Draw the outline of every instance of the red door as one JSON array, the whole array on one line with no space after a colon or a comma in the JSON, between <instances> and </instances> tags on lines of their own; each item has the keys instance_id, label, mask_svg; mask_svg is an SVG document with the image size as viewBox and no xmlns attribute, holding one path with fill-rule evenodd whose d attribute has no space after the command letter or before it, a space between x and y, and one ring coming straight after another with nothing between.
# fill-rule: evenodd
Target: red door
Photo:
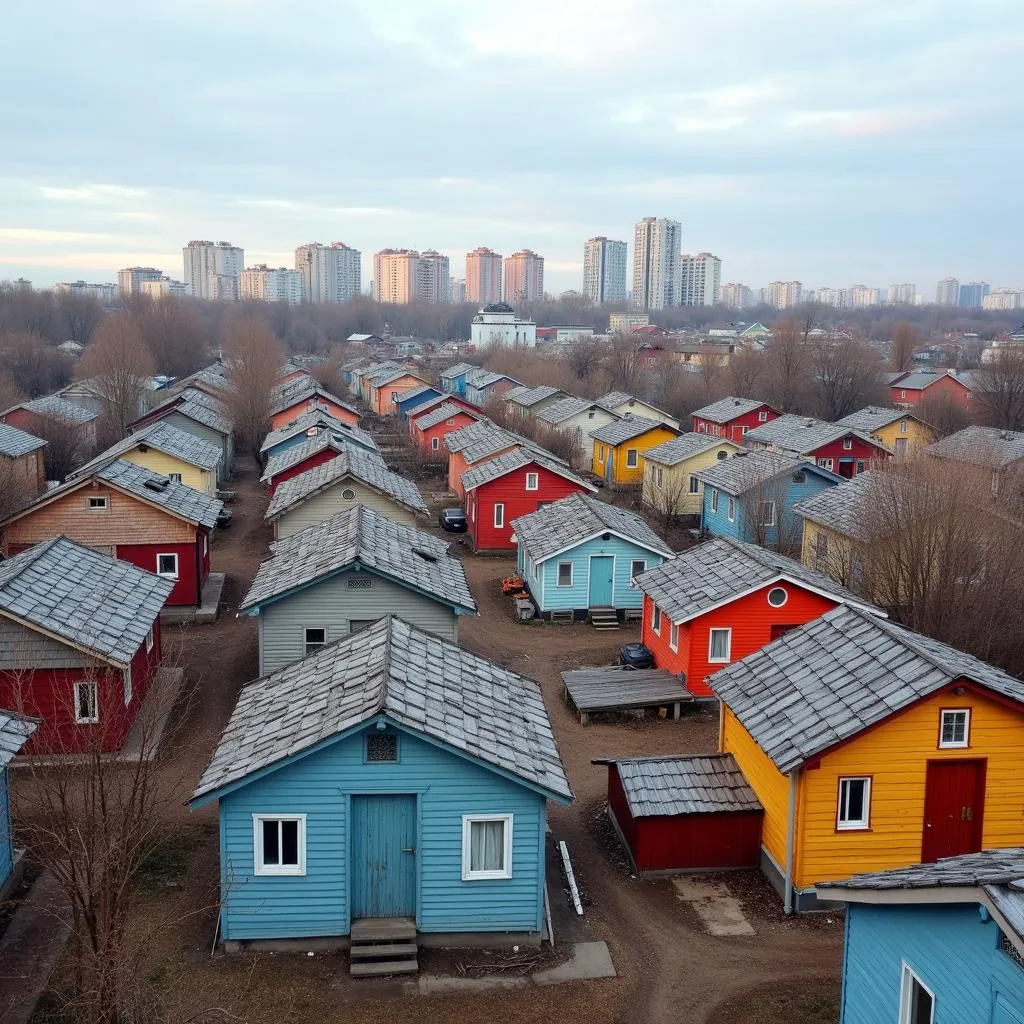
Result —
<instances>
[{"instance_id":1,"label":"red door","mask_svg":"<svg viewBox=\"0 0 1024 1024\"><path fill-rule=\"evenodd\" d=\"M982 849L982 842L986 765L984 760L929 761L927 769L922 854L922 862L933 862L940 858L976 852Z\"/></svg>"}]
</instances>

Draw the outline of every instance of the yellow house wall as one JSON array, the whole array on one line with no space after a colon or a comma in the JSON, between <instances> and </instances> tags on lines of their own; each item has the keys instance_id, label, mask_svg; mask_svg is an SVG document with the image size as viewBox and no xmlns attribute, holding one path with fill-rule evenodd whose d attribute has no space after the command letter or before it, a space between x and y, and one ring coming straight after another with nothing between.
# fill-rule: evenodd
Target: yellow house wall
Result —
<instances>
[{"instance_id":1,"label":"yellow house wall","mask_svg":"<svg viewBox=\"0 0 1024 1024\"><path fill-rule=\"evenodd\" d=\"M801 813L794 882L801 889L819 882L843 879L851 874L907 866L921 861L926 772L929 760L987 759L986 790L983 829L983 849L1024 845L1024 711L1013 710L969 689L962 696L941 693L892 718L824 757L819 768L802 770ZM840 777L871 775L870 830L851 832L835 831ZM938 749L940 711L944 708L971 708L970 745L967 749ZM760 797L760 791L750 774L746 775ZM765 829L770 821L766 806Z\"/></svg>"},{"instance_id":2,"label":"yellow house wall","mask_svg":"<svg viewBox=\"0 0 1024 1024\"><path fill-rule=\"evenodd\" d=\"M611 449L612 467L612 483L620 485L637 484L642 486L645 462L642 456L645 451L678 435L678 432L667 428L657 427L640 436ZM605 461L600 459L599 442L595 441L594 473L605 476ZM626 467L627 451L635 448L638 452L638 464L635 468ZM607 458L610 447L605 443L604 448Z\"/></svg>"},{"instance_id":3,"label":"yellow house wall","mask_svg":"<svg viewBox=\"0 0 1024 1024\"><path fill-rule=\"evenodd\" d=\"M723 440L721 444L688 459L672 467L664 467L645 460L644 465L642 502L660 511L665 511L665 503L674 504L676 515L699 515L702 508L703 483L698 482L698 492L691 494L689 490L689 480L690 476L713 465L718 461L718 452L732 453L739 450L739 446ZM656 470L662 469L662 484L656 483Z\"/></svg>"},{"instance_id":4,"label":"yellow house wall","mask_svg":"<svg viewBox=\"0 0 1024 1024\"><path fill-rule=\"evenodd\" d=\"M216 473L201 469L174 457L150 448L144 453L134 448L120 457L124 460L166 476L171 473L180 473L182 482L188 486L212 496L216 488Z\"/></svg>"},{"instance_id":5,"label":"yellow house wall","mask_svg":"<svg viewBox=\"0 0 1024 1024\"><path fill-rule=\"evenodd\" d=\"M845 585L849 585L850 570L852 563L852 543L848 537L804 518L802 530L801 560L804 565L821 572ZM825 558L819 558L817 554L818 537L823 534L827 537L828 550Z\"/></svg>"},{"instance_id":6,"label":"yellow house wall","mask_svg":"<svg viewBox=\"0 0 1024 1024\"><path fill-rule=\"evenodd\" d=\"M932 443L937 439L934 430L917 420L907 416L873 432L873 436L895 450L897 438L905 438L907 442L907 449L914 450L924 447ZM907 430L905 434L900 427L903 422L907 422Z\"/></svg>"}]
</instances>

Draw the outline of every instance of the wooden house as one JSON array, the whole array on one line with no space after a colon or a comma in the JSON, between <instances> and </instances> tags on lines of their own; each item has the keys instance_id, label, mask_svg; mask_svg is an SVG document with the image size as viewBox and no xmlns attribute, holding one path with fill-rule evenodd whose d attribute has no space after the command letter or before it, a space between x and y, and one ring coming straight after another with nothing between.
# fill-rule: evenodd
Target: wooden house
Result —
<instances>
[{"instance_id":1,"label":"wooden house","mask_svg":"<svg viewBox=\"0 0 1024 1024\"><path fill-rule=\"evenodd\" d=\"M395 617L387 617L288 667L244 686L224 733L192 797L192 809L219 801L221 888L219 935L231 950L248 941L351 938L353 965L381 931L410 943L405 970L416 970L416 944L537 944L545 931L545 840L547 800L568 804L572 797L538 684Z\"/></svg>"},{"instance_id":2,"label":"wooden house","mask_svg":"<svg viewBox=\"0 0 1024 1024\"><path fill-rule=\"evenodd\" d=\"M24 876L24 850L16 847L14 841L8 770L10 763L37 729L39 721L7 710L0 709L0 903L5 902Z\"/></svg>"},{"instance_id":3,"label":"wooden house","mask_svg":"<svg viewBox=\"0 0 1024 1024\"><path fill-rule=\"evenodd\" d=\"M472 371L480 370L480 368L472 364L460 361L448 367L439 374L439 381L441 389L444 393L465 397L467 393L467 375Z\"/></svg>"},{"instance_id":4,"label":"wooden house","mask_svg":"<svg viewBox=\"0 0 1024 1024\"><path fill-rule=\"evenodd\" d=\"M575 493L510 521L517 550L517 572L526 583L537 611L545 618L570 616L577 619L588 619L591 609L613 610L618 618L630 612L640 613L644 596L632 583L637 577L672 557L672 551L638 515L582 493Z\"/></svg>"},{"instance_id":5,"label":"wooden house","mask_svg":"<svg viewBox=\"0 0 1024 1024\"><path fill-rule=\"evenodd\" d=\"M679 420L663 410L628 393L617 391L612 391L601 396L595 400L598 405L621 418L630 416L651 419L664 424L676 430L680 428Z\"/></svg>"},{"instance_id":6,"label":"wooden house","mask_svg":"<svg viewBox=\"0 0 1024 1024\"><path fill-rule=\"evenodd\" d=\"M313 378L305 376L279 386L275 391L271 405L271 430L282 427L294 421L304 414L310 412L322 412L345 424L353 426L358 424L360 417L359 412L326 389Z\"/></svg>"},{"instance_id":7,"label":"wooden house","mask_svg":"<svg viewBox=\"0 0 1024 1024\"><path fill-rule=\"evenodd\" d=\"M693 696L701 699L713 697L706 678L723 666L741 660L787 632L847 602L877 614L883 614L828 577L795 560L755 545L719 537L689 549L636 577L637 593L642 596L642 641L652 652L656 666L679 677Z\"/></svg>"},{"instance_id":8,"label":"wooden house","mask_svg":"<svg viewBox=\"0 0 1024 1024\"><path fill-rule=\"evenodd\" d=\"M927 398L929 402L944 399L963 408L969 408L972 392L968 378L961 378L953 371L923 371L909 371L893 377L889 383L889 391L890 403L897 408L912 409L918 406Z\"/></svg>"},{"instance_id":9,"label":"wooden house","mask_svg":"<svg viewBox=\"0 0 1024 1024\"><path fill-rule=\"evenodd\" d=\"M402 369L401 365L393 360L388 359L370 363L354 369L352 373L351 386L354 393L365 402L369 403L369 389L368 380L375 375L383 374L388 371L397 371Z\"/></svg>"},{"instance_id":10,"label":"wooden house","mask_svg":"<svg viewBox=\"0 0 1024 1024\"><path fill-rule=\"evenodd\" d=\"M187 387L152 409L133 423L130 428L133 432L162 420L178 429L220 446L222 454L222 471L225 476L230 476L234 455L233 424L227 405L196 387Z\"/></svg>"},{"instance_id":11,"label":"wooden house","mask_svg":"<svg viewBox=\"0 0 1024 1024\"><path fill-rule=\"evenodd\" d=\"M10 502L29 502L44 491L46 480L44 452L48 442L7 423L0 423L0 487Z\"/></svg>"},{"instance_id":12,"label":"wooden house","mask_svg":"<svg viewBox=\"0 0 1024 1024\"><path fill-rule=\"evenodd\" d=\"M478 551L514 551L512 520L575 493L594 492L596 488L575 475L565 464L548 457L534 449L517 447L471 466L461 477L470 544Z\"/></svg>"},{"instance_id":13,"label":"wooden house","mask_svg":"<svg viewBox=\"0 0 1024 1024\"><path fill-rule=\"evenodd\" d=\"M3 553L8 557L59 535L156 574L173 585L165 603L171 606L198 606L210 569L210 538L223 502L144 467L118 459L51 490L3 523Z\"/></svg>"},{"instance_id":14,"label":"wooden house","mask_svg":"<svg viewBox=\"0 0 1024 1024\"><path fill-rule=\"evenodd\" d=\"M462 478L466 471L477 464L518 447L536 451L557 463L562 461L526 437L498 426L490 419L482 418L478 422L446 434L443 443L449 454L448 463L448 489L463 499L465 495Z\"/></svg>"},{"instance_id":15,"label":"wooden house","mask_svg":"<svg viewBox=\"0 0 1024 1024\"><path fill-rule=\"evenodd\" d=\"M1024 772L1024 682L948 646L845 603L709 677L710 685L721 703L720 750L732 754L763 807L762 868L784 898L786 910L817 906L816 883L843 880L856 871L880 871L967 853L1024 844Z\"/></svg>"},{"instance_id":16,"label":"wooden house","mask_svg":"<svg viewBox=\"0 0 1024 1024\"><path fill-rule=\"evenodd\" d=\"M813 461L820 467L845 478L850 478L889 458L893 453L891 449L868 433L857 429L793 414L784 414L763 425L748 431L744 439L748 447L781 452Z\"/></svg>"},{"instance_id":17,"label":"wooden house","mask_svg":"<svg viewBox=\"0 0 1024 1024\"><path fill-rule=\"evenodd\" d=\"M689 432L650 448L644 454L644 468L641 501L661 515L671 518L700 518L703 501L703 484L698 476L699 472L741 451L739 445L722 437L703 433Z\"/></svg>"},{"instance_id":18,"label":"wooden house","mask_svg":"<svg viewBox=\"0 0 1024 1024\"><path fill-rule=\"evenodd\" d=\"M84 751L119 751L146 697L161 660L160 614L174 582L58 536L0 562L0 705L43 721L27 747L31 753L69 753Z\"/></svg>"},{"instance_id":19,"label":"wooden house","mask_svg":"<svg viewBox=\"0 0 1024 1024\"><path fill-rule=\"evenodd\" d=\"M768 404L754 399L748 399L729 396L697 410L692 414L692 428L694 432L726 438L734 442L742 442L748 432L779 417L780 413Z\"/></svg>"},{"instance_id":20,"label":"wooden house","mask_svg":"<svg viewBox=\"0 0 1024 1024\"><path fill-rule=\"evenodd\" d=\"M592 473L614 487L642 486L644 471L644 452L679 435L679 430L662 422L636 416L628 415L592 432L593 444Z\"/></svg>"},{"instance_id":21,"label":"wooden house","mask_svg":"<svg viewBox=\"0 0 1024 1024\"><path fill-rule=\"evenodd\" d=\"M572 397L560 389L547 385L536 386L520 385L511 388L502 395L506 408L513 417L519 420L525 420L537 416L545 410L566 398Z\"/></svg>"},{"instance_id":22,"label":"wooden house","mask_svg":"<svg viewBox=\"0 0 1024 1024\"><path fill-rule=\"evenodd\" d=\"M367 452L379 455L379 449L371 435L357 426L346 424L338 420L322 409L315 409L302 415L295 420L279 428L268 433L261 446L260 455L262 459L270 460L297 446L304 444L310 439L322 434L336 434L346 442Z\"/></svg>"},{"instance_id":23,"label":"wooden house","mask_svg":"<svg viewBox=\"0 0 1024 1024\"><path fill-rule=\"evenodd\" d=\"M62 446L71 447L72 438L76 455L79 459L91 457L96 448L97 438L98 415L57 395L48 395L19 404L0 413L0 421L34 437L48 438L56 431L60 431ZM48 452L43 448L44 465Z\"/></svg>"},{"instance_id":24,"label":"wooden house","mask_svg":"<svg viewBox=\"0 0 1024 1024\"><path fill-rule=\"evenodd\" d=\"M447 460L448 451L444 443L446 436L480 421L482 414L469 412L453 402L445 401L435 405L424 413L410 417L410 429L412 441L424 456Z\"/></svg>"},{"instance_id":25,"label":"wooden house","mask_svg":"<svg viewBox=\"0 0 1024 1024\"><path fill-rule=\"evenodd\" d=\"M345 453L351 446L368 457L383 462L376 450L368 451L355 444L349 432L338 430L322 430L292 445L282 448L279 453L269 458L260 481L266 484L271 497L282 483L328 462Z\"/></svg>"},{"instance_id":26,"label":"wooden house","mask_svg":"<svg viewBox=\"0 0 1024 1024\"><path fill-rule=\"evenodd\" d=\"M911 412L904 409L894 409L875 406L868 406L837 421L835 425L851 428L870 435L897 455L901 455L916 451L934 442L938 436L935 429Z\"/></svg>"},{"instance_id":27,"label":"wooden house","mask_svg":"<svg viewBox=\"0 0 1024 1024\"><path fill-rule=\"evenodd\" d=\"M263 561L239 609L241 613L259 618L259 669L261 676L302 658L386 614L396 614L418 627L458 643L459 618L476 610L461 562L449 554L449 543L419 530L398 524L366 506L357 505L273 544L271 557Z\"/></svg>"},{"instance_id":28,"label":"wooden house","mask_svg":"<svg viewBox=\"0 0 1024 1024\"><path fill-rule=\"evenodd\" d=\"M536 414L536 420L556 430L570 438L576 450L576 461L590 469L593 455L593 432L616 421L619 417L594 401L569 396L548 405Z\"/></svg>"},{"instance_id":29,"label":"wooden house","mask_svg":"<svg viewBox=\"0 0 1024 1024\"><path fill-rule=\"evenodd\" d=\"M503 397L507 392L516 387L521 386L520 382L506 374L475 368L466 375L466 400L481 409L490 401Z\"/></svg>"},{"instance_id":30,"label":"wooden house","mask_svg":"<svg viewBox=\"0 0 1024 1024\"><path fill-rule=\"evenodd\" d=\"M1024 1019L1024 894L1020 883L1024 875L1024 848L1018 846L953 857L926 864L862 874L820 886L820 896L846 905L841 1024L873 1024L878 1020L917 1022L955 1021L959 1024L1020 1024Z\"/></svg>"},{"instance_id":31,"label":"wooden house","mask_svg":"<svg viewBox=\"0 0 1024 1024\"><path fill-rule=\"evenodd\" d=\"M1024 477L1024 432L1011 431L977 426L969 426L927 447L926 452L930 457L978 467L991 472L991 495L997 497L1010 493L1014 481L1018 486Z\"/></svg>"},{"instance_id":32,"label":"wooden house","mask_svg":"<svg viewBox=\"0 0 1024 1024\"><path fill-rule=\"evenodd\" d=\"M403 421L408 422L411 414L425 403L435 398L444 398L444 393L437 387L430 384L423 384L418 387L413 388L403 392L397 396L395 403L397 413Z\"/></svg>"},{"instance_id":33,"label":"wooden house","mask_svg":"<svg viewBox=\"0 0 1024 1024\"><path fill-rule=\"evenodd\" d=\"M348 446L345 451L326 462L286 480L277 487L265 513L265 519L273 525L275 539L282 540L306 528L320 523L339 512L358 504L367 505L399 524L410 526L415 524L417 515L426 515L428 510L416 485L388 469L380 458Z\"/></svg>"},{"instance_id":34,"label":"wooden house","mask_svg":"<svg viewBox=\"0 0 1024 1024\"><path fill-rule=\"evenodd\" d=\"M213 497L216 496L217 484L221 474L223 452L220 445L181 430L167 422L160 420L127 436L71 474L71 478L90 474L93 470L117 459L132 463Z\"/></svg>"},{"instance_id":35,"label":"wooden house","mask_svg":"<svg viewBox=\"0 0 1024 1024\"><path fill-rule=\"evenodd\" d=\"M371 411L380 418L397 414L397 399L406 392L423 387L427 382L414 373L403 368L399 368L369 377L366 382L370 387L365 399Z\"/></svg>"},{"instance_id":36,"label":"wooden house","mask_svg":"<svg viewBox=\"0 0 1024 1024\"><path fill-rule=\"evenodd\" d=\"M826 489L795 504L792 511L802 519L801 542L801 562L845 585L855 584L861 575L866 545L870 543L873 504L879 499L875 489L875 473L861 474L837 487Z\"/></svg>"}]
</instances>

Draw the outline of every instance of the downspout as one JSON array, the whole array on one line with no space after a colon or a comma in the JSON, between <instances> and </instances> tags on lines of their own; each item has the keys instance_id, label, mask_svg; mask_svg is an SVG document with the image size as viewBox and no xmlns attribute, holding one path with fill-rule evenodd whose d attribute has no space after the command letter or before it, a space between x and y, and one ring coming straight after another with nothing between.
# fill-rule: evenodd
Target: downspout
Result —
<instances>
[{"instance_id":1,"label":"downspout","mask_svg":"<svg viewBox=\"0 0 1024 1024\"><path fill-rule=\"evenodd\" d=\"M784 888L784 913L791 916L794 912L794 892L793 879L796 812L796 801L799 776L799 768L794 768L790 773L790 782L787 829L787 843Z\"/></svg>"}]
</instances>

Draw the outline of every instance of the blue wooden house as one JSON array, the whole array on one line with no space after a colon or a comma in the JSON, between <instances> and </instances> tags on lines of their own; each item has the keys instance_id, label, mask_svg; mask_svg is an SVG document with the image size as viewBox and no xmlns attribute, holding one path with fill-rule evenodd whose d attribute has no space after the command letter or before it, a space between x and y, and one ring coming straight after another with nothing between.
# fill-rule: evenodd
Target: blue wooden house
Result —
<instances>
[{"instance_id":1,"label":"blue wooden house","mask_svg":"<svg viewBox=\"0 0 1024 1024\"><path fill-rule=\"evenodd\" d=\"M512 521L517 550L517 571L526 583L539 614L546 618L566 616L585 620L593 609L613 609L620 619L630 610L641 613L644 593L631 584L636 577L673 557L673 552L638 515L583 494L573 494Z\"/></svg>"},{"instance_id":2,"label":"blue wooden house","mask_svg":"<svg viewBox=\"0 0 1024 1024\"><path fill-rule=\"evenodd\" d=\"M6 898L19 880L23 869L22 851L16 851L13 843L12 824L8 778L8 765L36 729L39 723L35 720L18 715L13 712L0 710L0 903Z\"/></svg>"},{"instance_id":3,"label":"blue wooden house","mask_svg":"<svg viewBox=\"0 0 1024 1024\"><path fill-rule=\"evenodd\" d=\"M395 401L396 411L403 421L407 422L411 412L432 399L444 396L440 389L432 385L426 384L399 394Z\"/></svg>"},{"instance_id":4,"label":"blue wooden house","mask_svg":"<svg viewBox=\"0 0 1024 1024\"><path fill-rule=\"evenodd\" d=\"M843 481L841 477L804 459L784 453L765 450L751 450L738 453L696 473L696 478L703 484L702 527L710 536L722 536L781 550L799 551L802 537L802 518L792 509L795 504Z\"/></svg>"},{"instance_id":5,"label":"blue wooden house","mask_svg":"<svg viewBox=\"0 0 1024 1024\"><path fill-rule=\"evenodd\" d=\"M917 866L854 876L846 881L817 886L821 896L847 903L841 1024L875 1024L880 1021L913 1024L1024 1024L1024 848L1017 847L952 857Z\"/></svg>"},{"instance_id":6,"label":"blue wooden house","mask_svg":"<svg viewBox=\"0 0 1024 1024\"><path fill-rule=\"evenodd\" d=\"M441 372L439 379L441 390L447 394L454 394L466 398L467 386L467 375L472 371L479 371L480 367L464 362L458 362Z\"/></svg>"},{"instance_id":7,"label":"blue wooden house","mask_svg":"<svg viewBox=\"0 0 1024 1024\"><path fill-rule=\"evenodd\" d=\"M538 684L390 615L286 668L247 684L191 800L192 809L219 800L221 881L220 935L228 943L274 940L351 937L353 948L370 936L404 934L425 942L460 944L468 933L497 944L539 941L544 928L546 801L568 804L573 800Z\"/></svg>"},{"instance_id":8,"label":"blue wooden house","mask_svg":"<svg viewBox=\"0 0 1024 1024\"><path fill-rule=\"evenodd\" d=\"M271 459L324 433L336 435L339 443L351 445L369 452L379 455L379 448L370 434L358 427L341 422L326 412L314 410L303 414L290 423L268 433L260 449L260 455L265 460Z\"/></svg>"}]
</instances>

